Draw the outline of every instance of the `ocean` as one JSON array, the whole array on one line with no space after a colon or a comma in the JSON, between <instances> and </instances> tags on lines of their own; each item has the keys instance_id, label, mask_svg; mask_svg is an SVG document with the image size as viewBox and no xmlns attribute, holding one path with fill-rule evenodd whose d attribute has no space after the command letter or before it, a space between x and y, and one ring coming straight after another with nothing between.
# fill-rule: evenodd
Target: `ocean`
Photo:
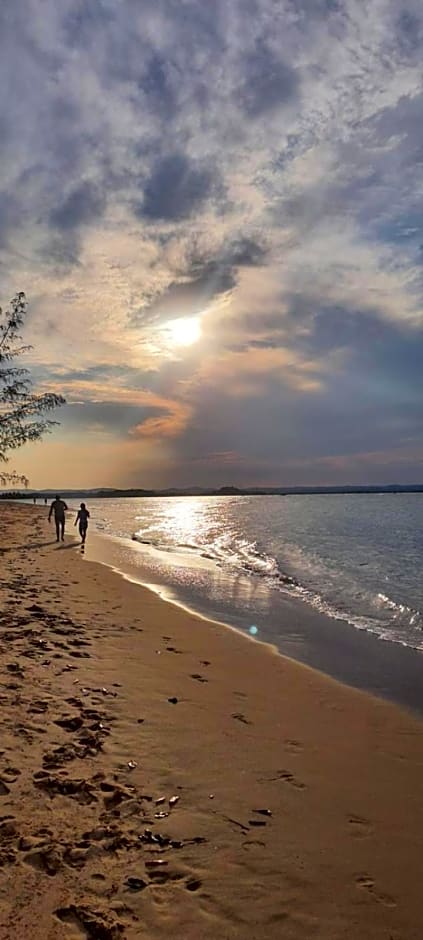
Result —
<instances>
[{"instance_id":1,"label":"ocean","mask_svg":"<svg viewBox=\"0 0 423 940\"><path fill-rule=\"evenodd\" d=\"M119 540L121 567L139 568L140 580L150 584L170 598L211 618L223 621L284 649L287 634L278 615L278 599L296 599L313 610L390 642L423 650L423 494L353 494L332 495L136 498L93 500L90 504L93 528Z\"/></svg>"}]
</instances>

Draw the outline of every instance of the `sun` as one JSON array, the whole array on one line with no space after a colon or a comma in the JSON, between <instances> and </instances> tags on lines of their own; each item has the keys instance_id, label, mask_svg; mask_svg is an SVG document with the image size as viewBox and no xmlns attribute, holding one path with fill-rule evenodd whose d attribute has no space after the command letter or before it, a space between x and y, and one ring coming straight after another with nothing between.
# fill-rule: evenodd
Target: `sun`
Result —
<instances>
[{"instance_id":1,"label":"sun","mask_svg":"<svg viewBox=\"0 0 423 940\"><path fill-rule=\"evenodd\" d=\"M200 317L184 317L169 321L166 325L165 330L171 344L175 346L188 346L193 344L200 339L201 333Z\"/></svg>"}]
</instances>

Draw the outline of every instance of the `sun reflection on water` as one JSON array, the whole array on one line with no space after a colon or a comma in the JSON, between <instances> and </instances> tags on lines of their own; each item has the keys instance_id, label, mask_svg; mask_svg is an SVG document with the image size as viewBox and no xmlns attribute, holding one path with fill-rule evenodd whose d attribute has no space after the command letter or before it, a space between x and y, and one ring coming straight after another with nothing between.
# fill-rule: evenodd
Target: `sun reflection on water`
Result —
<instances>
[{"instance_id":1,"label":"sun reflection on water","mask_svg":"<svg viewBox=\"0 0 423 940\"><path fill-rule=\"evenodd\" d=\"M179 500L169 501L161 518L160 527L168 537L172 544L176 543L185 547L195 547L202 543L202 538L209 528L210 523L209 506L197 498L186 497Z\"/></svg>"}]
</instances>

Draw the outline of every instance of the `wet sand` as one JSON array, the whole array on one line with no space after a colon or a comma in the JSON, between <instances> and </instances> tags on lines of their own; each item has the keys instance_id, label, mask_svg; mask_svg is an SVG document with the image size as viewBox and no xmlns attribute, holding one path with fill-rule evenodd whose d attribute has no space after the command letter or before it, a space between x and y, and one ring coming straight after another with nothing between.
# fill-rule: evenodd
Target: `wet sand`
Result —
<instances>
[{"instance_id":1,"label":"wet sand","mask_svg":"<svg viewBox=\"0 0 423 940\"><path fill-rule=\"evenodd\" d=\"M346 684L382 697L414 711L423 717L423 652L392 641L385 641L376 635L353 626L344 620L330 618L302 600L272 591L269 596L274 598L268 603L266 628L259 631L259 637L284 655L314 668ZM166 599L200 615L233 626L247 637L245 611L234 595L230 605L217 606L218 582L213 588L213 608L211 614L207 588L204 597L190 589L183 580L177 590L165 583L166 579L145 563L145 549L135 542L90 533L86 557L110 566L132 580L146 584ZM206 562L212 580L216 573L215 562ZM242 594L238 576L235 591ZM251 581L246 578L244 587L250 588Z\"/></svg>"},{"instance_id":2,"label":"wet sand","mask_svg":"<svg viewBox=\"0 0 423 940\"><path fill-rule=\"evenodd\" d=\"M150 591L126 581L104 566L82 560L73 534L57 547L44 510L0 503L1 543L0 597L1 607L0 666L0 940L70 938L173 938L183 940L248 938L268 940L420 940L423 933L419 875L423 846L423 746L421 721L401 708L342 685L232 631L167 604Z\"/></svg>"}]
</instances>

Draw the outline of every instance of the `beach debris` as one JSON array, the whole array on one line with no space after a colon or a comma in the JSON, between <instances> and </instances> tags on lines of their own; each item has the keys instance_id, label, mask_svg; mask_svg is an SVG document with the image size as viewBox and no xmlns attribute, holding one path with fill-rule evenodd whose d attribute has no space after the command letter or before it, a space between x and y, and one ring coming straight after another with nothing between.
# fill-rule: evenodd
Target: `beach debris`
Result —
<instances>
[{"instance_id":1,"label":"beach debris","mask_svg":"<svg viewBox=\"0 0 423 940\"><path fill-rule=\"evenodd\" d=\"M160 805L164 803L165 803L166 799L165 797L160 797L155 800L155 805Z\"/></svg>"},{"instance_id":2,"label":"beach debris","mask_svg":"<svg viewBox=\"0 0 423 940\"><path fill-rule=\"evenodd\" d=\"M215 797L215 795L213 794L209 794L209 799L214 799Z\"/></svg>"},{"instance_id":3,"label":"beach debris","mask_svg":"<svg viewBox=\"0 0 423 940\"><path fill-rule=\"evenodd\" d=\"M148 883L141 878L135 876L131 876L126 879L125 884L129 890L136 892L143 890L148 886Z\"/></svg>"},{"instance_id":4,"label":"beach debris","mask_svg":"<svg viewBox=\"0 0 423 940\"><path fill-rule=\"evenodd\" d=\"M128 769L131 770L135 769L137 766L137 762L132 760L130 760L127 764Z\"/></svg>"},{"instance_id":5,"label":"beach debris","mask_svg":"<svg viewBox=\"0 0 423 940\"><path fill-rule=\"evenodd\" d=\"M169 816L169 813L165 811L161 811L161 812L156 813L155 816L156 819L161 819L165 818Z\"/></svg>"},{"instance_id":6,"label":"beach debris","mask_svg":"<svg viewBox=\"0 0 423 940\"><path fill-rule=\"evenodd\" d=\"M140 724L144 723L145 719L143 718L138 718L137 721L138 724Z\"/></svg>"},{"instance_id":7,"label":"beach debris","mask_svg":"<svg viewBox=\"0 0 423 940\"><path fill-rule=\"evenodd\" d=\"M263 809L253 809L253 812L261 815L271 817L272 813L270 809L265 808Z\"/></svg>"},{"instance_id":8,"label":"beach debris","mask_svg":"<svg viewBox=\"0 0 423 940\"><path fill-rule=\"evenodd\" d=\"M152 843L158 840L157 839L157 838L153 833L151 829L146 828L143 834L139 835L139 840L148 844Z\"/></svg>"},{"instance_id":9,"label":"beach debris","mask_svg":"<svg viewBox=\"0 0 423 940\"><path fill-rule=\"evenodd\" d=\"M176 805L180 798L179 796L174 796L169 799L169 805L171 808Z\"/></svg>"},{"instance_id":10,"label":"beach debris","mask_svg":"<svg viewBox=\"0 0 423 940\"><path fill-rule=\"evenodd\" d=\"M161 867L166 866L168 865L168 861L164 859L152 859L145 862L146 868L152 869Z\"/></svg>"},{"instance_id":11,"label":"beach debris","mask_svg":"<svg viewBox=\"0 0 423 940\"><path fill-rule=\"evenodd\" d=\"M138 838L141 842L147 845L158 846L163 849L169 848L176 849L182 848L186 845L193 845L205 843L207 840L202 837L195 837L191 839L187 839L183 840L179 839L173 839L166 835L158 833L153 833L151 829L146 828L143 834L139 835Z\"/></svg>"},{"instance_id":12,"label":"beach debris","mask_svg":"<svg viewBox=\"0 0 423 940\"><path fill-rule=\"evenodd\" d=\"M170 697L169 699L168 697L168 702L172 704L177 704L178 702L178 701L177 697Z\"/></svg>"}]
</instances>

